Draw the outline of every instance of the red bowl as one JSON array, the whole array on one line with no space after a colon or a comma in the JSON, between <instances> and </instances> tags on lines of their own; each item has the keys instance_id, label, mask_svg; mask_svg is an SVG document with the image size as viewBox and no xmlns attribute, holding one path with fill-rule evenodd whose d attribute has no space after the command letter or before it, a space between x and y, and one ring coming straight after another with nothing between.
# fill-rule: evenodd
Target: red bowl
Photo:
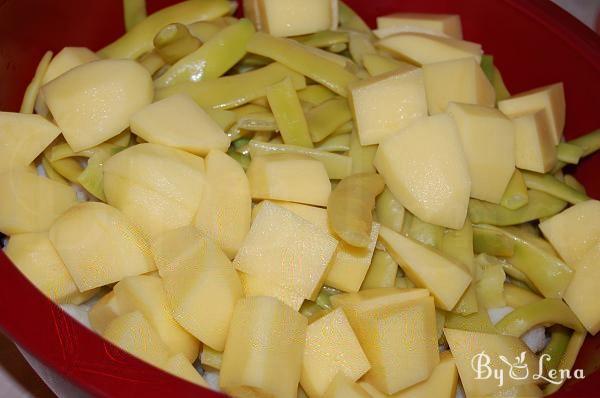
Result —
<instances>
[{"instance_id":1,"label":"red bowl","mask_svg":"<svg viewBox=\"0 0 600 398\"><path fill-rule=\"evenodd\" d=\"M455 13L461 15L466 39L482 43L486 53L493 54L511 92L515 93L559 81L564 81L567 100L567 116L566 137L572 138L600 127L600 40L598 36L565 12L546 0L370 0L346 0L356 10L373 26L376 16L401 11ZM216 397L220 395L180 380L142 362L104 341L64 313L30 284L2 253L0 259L0 329L63 380L70 381L72 388L97 396L195 396ZM85 46L96 50L115 39L124 32L121 0L84 1L78 0L5 0L0 2L0 110L17 111L25 88L32 77L38 61L46 50L58 51L64 46ZM600 337L587 339L576 365L586 371L586 380L569 383L555 396L560 397L598 397L600 373L594 371L600 367ZM591 197L600 198L600 155L582 161L575 174L586 186ZM174 2L168 0L148 0L150 12Z\"/></svg>"}]
</instances>

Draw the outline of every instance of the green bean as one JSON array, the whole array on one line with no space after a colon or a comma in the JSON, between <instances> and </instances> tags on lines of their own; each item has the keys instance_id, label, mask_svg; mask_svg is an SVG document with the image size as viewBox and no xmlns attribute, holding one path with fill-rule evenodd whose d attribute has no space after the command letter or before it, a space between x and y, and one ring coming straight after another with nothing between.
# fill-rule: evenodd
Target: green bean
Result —
<instances>
[{"instance_id":1,"label":"green bean","mask_svg":"<svg viewBox=\"0 0 600 398\"><path fill-rule=\"evenodd\" d=\"M420 242L425 245L440 249L442 245L442 241L444 236L444 228L440 226L427 223L415 216L414 217L407 235L412 239Z\"/></svg>"},{"instance_id":2,"label":"green bean","mask_svg":"<svg viewBox=\"0 0 600 398\"><path fill-rule=\"evenodd\" d=\"M459 230L449 229L445 229L440 250L446 255L456 260L465 266L473 276L475 271L474 264L474 233L472 225L469 219L467 219L463 227Z\"/></svg>"},{"instance_id":3,"label":"green bean","mask_svg":"<svg viewBox=\"0 0 600 398\"><path fill-rule=\"evenodd\" d=\"M249 149L252 157L265 155L273 153L284 153L301 154L322 162L326 169L330 179L342 179L350 175L352 166L350 157L338 154L322 151L318 149L274 143L271 142L267 143L252 140L249 144Z\"/></svg>"},{"instance_id":4,"label":"green bean","mask_svg":"<svg viewBox=\"0 0 600 398\"><path fill-rule=\"evenodd\" d=\"M184 83L174 86L164 88L156 91L156 101L178 93L188 93L202 108L210 108L231 109L248 103L258 98L265 97L267 88L287 77L291 78L295 89L303 89L307 83L303 76L278 63L274 63L262 68L251 72L192 83Z\"/></svg>"},{"instance_id":5,"label":"green bean","mask_svg":"<svg viewBox=\"0 0 600 398\"><path fill-rule=\"evenodd\" d=\"M385 186L382 177L374 173L357 174L344 178L333 190L328 200L327 211L329 223L333 231L345 242L355 247L366 248L371 243L372 215L372 211L375 205L375 199L383 190Z\"/></svg>"},{"instance_id":6,"label":"green bean","mask_svg":"<svg viewBox=\"0 0 600 398\"><path fill-rule=\"evenodd\" d=\"M578 331L572 333L572 334L566 349L557 367L558 369L565 370L571 370L587 335L587 332L576 332ZM544 396L550 395L556 392L562 385L566 379L562 372L556 372L556 377L560 378L554 382L556 383L550 383L543 389Z\"/></svg>"},{"instance_id":7,"label":"green bean","mask_svg":"<svg viewBox=\"0 0 600 398\"><path fill-rule=\"evenodd\" d=\"M474 225L474 231L480 229L486 229L502 233L514 241L514 254L510 257L509 262L523 273L527 278L535 287L539 291L547 298L560 298L569 284L573 275L573 271L558 258L527 239L523 236L502 229L487 225Z\"/></svg>"},{"instance_id":8,"label":"green bean","mask_svg":"<svg viewBox=\"0 0 600 398\"><path fill-rule=\"evenodd\" d=\"M393 195L390 190L386 187L382 193L377 197L375 209L378 222L382 225L387 227L401 234L404 222L404 218L406 213L405 209L397 200Z\"/></svg>"},{"instance_id":9,"label":"green bean","mask_svg":"<svg viewBox=\"0 0 600 398\"><path fill-rule=\"evenodd\" d=\"M568 164L578 164L584 152L583 148L579 146L565 142L560 142L557 148L557 154L558 160Z\"/></svg>"},{"instance_id":10,"label":"green bean","mask_svg":"<svg viewBox=\"0 0 600 398\"><path fill-rule=\"evenodd\" d=\"M563 183L550 174L540 174L527 171L523 171L522 173L525 183L528 188L537 190L548 194L572 204L576 204L589 199L588 196Z\"/></svg>"},{"instance_id":11,"label":"green bean","mask_svg":"<svg viewBox=\"0 0 600 398\"><path fill-rule=\"evenodd\" d=\"M465 316L479 312L479 306L476 289L476 283L471 283L465 291L451 312L457 314Z\"/></svg>"},{"instance_id":12,"label":"green bean","mask_svg":"<svg viewBox=\"0 0 600 398\"><path fill-rule=\"evenodd\" d=\"M106 199L104 192L103 175L103 165L110 157L124 149L119 147L108 149L107 147L105 150L97 151L94 155L89 158L88 163L86 167L77 178L77 182L92 195L105 203Z\"/></svg>"},{"instance_id":13,"label":"green bean","mask_svg":"<svg viewBox=\"0 0 600 398\"><path fill-rule=\"evenodd\" d=\"M504 226L520 224L546 217L552 216L560 212L567 206L567 202L546 193L536 190L528 190L528 204L516 210L511 210L499 205L474 199L470 199L468 212L469 216L473 223L478 224L488 224L500 226Z\"/></svg>"},{"instance_id":14,"label":"green bean","mask_svg":"<svg viewBox=\"0 0 600 398\"><path fill-rule=\"evenodd\" d=\"M49 161L46 156L42 156L41 159L42 165L44 169L46 174L51 180L65 184L67 184L67 180L54 169Z\"/></svg>"},{"instance_id":15,"label":"green bean","mask_svg":"<svg viewBox=\"0 0 600 398\"><path fill-rule=\"evenodd\" d=\"M185 25L178 23L174 23L166 26L158 32L153 41L156 52L169 64L174 64L181 59L199 48L202 43L197 37L193 36L189 30Z\"/></svg>"},{"instance_id":16,"label":"green bean","mask_svg":"<svg viewBox=\"0 0 600 398\"><path fill-rule=\"evenodd\" d=\"M477 296L484 307L488 309L493 308L498 308L506 306L506 301L503 293L506 276L502 266L500 262L488 261L489 256L481 255L475 258L477 279L476 288Z\"/></svg>"},{"instance_id":17,"label":"green bean","mask_svg":"<svg viewBox=\"0 0 600 398\"><path fill-rule=\"evenodd\" d=\"M239 163L244 170L247 170L250 164L250 156L239 154L235 149L231 148L227 152L229 156L230 156Z\"/></svg>"},{"instance_id":18,"label":"green bean","mask_svg":"<svg viewBox=\"0 0 600 398\"><path fill-rule=\"evenodd\" d=\"M29 114L33 113L34 108L40 89L42 85L43 78L49 65L53 55L52 51L47 51L43 56L40 61L36 69L34 77L29 84L26 89L22 102L20 109L20 113L24 113Z\"/></svg>"},{"instance_id":19,"label":"green bean","mask_svg":"<svg viewBox=\"0 0 600 398\"><path fill-rule=\"evenodd\" d=\"M186 55L173 65L159 78L154 82L157 89L187 82L196 82L219 77L241 60L246 53L246 45L254 34L254 27L248 19L242 19L238 23L228 26L216 34L209 40L196 50Z\"/></svg>"},{"instance_id":20,"label":"green bean","mask_svg":"<svg viewBox=\"0 0 600 398\"><path fill-rule=\"evenodd\" d=\"M337 44L333 44L325 49L330 52L338 54L343 52L347 50L348 49L348 45L345 43L335 43Z\"/></svg>"},{"instance_id":21,"label":"green bean","mask_svg":"<svg viewBox=\"0 0 600 398\"><path fill-rule=\"evenodd\" d=\"M398 265L387 252L380 250L375 250L369 269L361 286L361 290L379 288L394 287L396 282L398 270L399 269Z\"/></svg>"},{"instance_id":22,"label":"green bean","mask_svg":"<svg viewBox=\"0 0 600 398\"><path fill-rule=\"evenodd\" d=\"M501 231L493 229L481 228L473 228L473 241L474 251L477 253L483 253L494 256L511 257L514 253L514 241L504 233Z\"/></svg>"},{"instance_id":23,"label":"green bean","mask_svg":"<svg viewBox=\"0 0 600 398\"><path fill-rule=\"evenodd\" d=\"M572 140L567 143L578 146L583 149L583 157L588 156L599 150L600 150L600 128L587 134Z\"/></svg>"},{"instance_id":24,"label":"green bean","mask_svg":"<svg viewBox=\"0 0 600 398\"><path fill-rule=\"evenodd\" d=\"M267 131L272 132L277 130L278 126L277 122L274 116L271 112L261 112L259 113L255 113L244 115L239 118L237 122L237 127L245 130L254 131Z\"/></svg>"},{"instance_id":25,"label":"green bean","mask_svg":"<svg viewBox=\"0 0 600 398\"><path fill-rule=\"evenodd\" d=\"M350 147L350 134L345 134L343 135L333 135L324 140L319 143L316 147L321 150L331 152L345 152L349 151Z\"/></svg>"},{"instance_id":26,"label":"green bean","mask_svg":"<svg viewBox=\"0 0 600 398\"><path fill-rule=\"evenodd\" d=\"M205 43L225 27L225 25L216 23L216 20L211 22L205 21L200 21L189 24L187 28L191 35L198 39L201 43Z\"/></svg>"},{"instance_id":27,"label":"green bean","mask_svg":"<svg viewBox=\"0 0 600 398\"><path fill-rule=\"evenodd\" d=\"M584 185L579 182L574 176L568 174L564 176L564 183L574 189L584 194L586 194L586 190Z\"/></svg>"},{"instance_id":28,"label":"green bean","mask_svg":"<svg viewBox=\"0 0 600 398\"><path fill-rule=\"evenodd\" d=\"M280 82L267 88L267 98L278 126L283 142L288 145L294 145L312 148L313 142L309 133L309 126L291 79L287 78Z\"/></svg>"},{"instance_id":29,"label":"green bean","mask_svg":"<svg viewBox=\"0 0 600 398\"><path fill-rule=\"evenodd\" d=\"M349 32L349 51L352 58L356 64L364 66L364 57L367 55L373 55L377 53L377 51L369 36L365 34L356 32Z\"/></svg>"},{"instance_id":30,"label":"green bean","mask_svg":"<svg viewBox=\"0 0 600 398\"><path fill-rule=\"evenodd\" d=\"M332 98L336 96L332 91L321 85L315 84L317 85L311 85L302 90L298 91L298 96L301 101L308 103L313 106L317 106Z\"/></svg>"},{"instance_id":31,"label":"green bean","mask_svg":"<svg viewBox=\"0 0 600 398\"><path fill-rule=\"evenodd\" d=\"M476 312L465 316L451 312L446 313L446 319L445 326L448 328L483 333L489 333L496 334L498 333L491 321L486 310L483 308Z\"/></svg>"},{"instance_id":32,"label":"green bean","mask_svg":"<svg viewBox=\"0 0 600 398\"><path fill-rule=\"evenodd\" d=\"M527 204L529 199L527 189L523 177L521 173L517 168L515 171L504 193L500 203L504 207L513 210L519 209Z\"/></svg>"},{"instance_id":33,"label":"green bean","mask_svg":"<svg viewBox=\"0 0 600 398\"><path fill-rule=\"evenodd\" d=\"M364 66L371 76L378 76L392 71L403 70L411 70L416 68L414 66L404 62L396 60L390 57L384 56L377 54L366 54L363 58L363 62Z\"/></svg>"},{"instance_id":34,"label":"green bean","mask_svg":"<svg viewBox=\"0 0 600 398\"><path fill-rule=\"evenodd\" d=\"M166 65L165 60L160 56L156 50L153 50L141 56L137 61L151 74L149 75L153 75L158 71Z\"/></svg>"},{"instance_id":35,"label":"green bean","mask_svg":"<svg viewBox=\"0 0 600 398\"><path fill-rule=\"evenodd\" d=\"M230 112L232 112L239 118L246 115L258 113L270 113L270 111L267 107L254 104L250 103L250 104L243 105L230 110Z\"/></svg>"},{"instance_id":36,"label":"green bean","mask_svg":"<svg viewBox=\"0 0 600 398\"><path fill-rule=\"evenodd\" d=\"M315 302L309 300L305 300L302 305L299 311L301 314L310 319L317 314L323 311L323 309Z\"/></svg>"},{"instance_id":37,"label":"green bean","mask_svg":"<svg viewBox=\"0 0 600 398\"><path fill-rule=\"evenodd\" d=\"M511 283L504 283L504 296L507 306L514 308L519 308L531 304L540 300L543 298L527 289L522 288L515 285Z\"/></svg>"},{"instance_id":38,"label":"green bean","mask_svg":"<svg viewBox=\"0 0 600 398\"><path fill-rule=\"evenodd\" d=\"M295 37L294 39L303 44L308 46L320 48L326 48L332 45L342 43L348 43L349 39L348 33L341 31L326 30L303 36Z\"/></svg>"},{"instance_id":39,"label":"green bean","mask_svg":"<svg viewBox=\"0 0 600 398\"><path fill-rule=\"evenodd\" d=\"M357 131L353 129L351 136L349 155L352 160L352 173L375 172L375 169L373 165L373 161L378 147L377 145L363 146L360 143Z\"/></svg>"},{"instance_id":40,"label":"green bean","mask_svg":"<svg viewBox=\"0 0 600 398\"><path fill-rule=\"evenodd\" d=\"M543 364L544 369L546 373L550 370L557 369L558 365L566 350L572 333L568 328L560 325L553 325L550 329L551 336L550 341L541 353L541 356L547 356Z\"/></svg>"},{"instance_id":41,"label":"green bean","mask_svg":"<svg viewBox=\"0 0 600 398\"><path fill-rule=\"evenodd\" d=\"M481 59L481 63L480 64L481 68L488 79L490 83L494 84L495 77L494 58L492 55L484 54Z\"/></svg>"},{"instance_id":42,"label":"green bean","mask_svg":"<svg viewBox=\"0 0 600 398\"><path fill-rule=\"evenodd\" d=\"M123 58L135 59L152 49L154 36L166 25L177 22L185 24L197 21L208 20L216 18L227 14L231 9L230 3L226 0L205 0L201 1L192 0L179 3L161 10L149 16L135 26L123 36L99 51L100 55L106 58L114 58L118 59Z\"/></svg>"},{"instance_id":43,"label":"green bean","mask_svg":"<svg viewBox=\"0 0 600 398\"><path fill-rule=\"evenodd\" d=\"M560 299L553 298L546 298L521 307L516 309L507 315L499 322L494 326L501 334L519 337L534 327L540 325L544 325L559 324L576 331L584 332L585 329L578 319L568 306Z\"/></svg>"},{"instance_id":44,"label":"green bean","mask_svg":"<svg viewBox=\"0 0 600 398\"><path fill-rule=\"evenodd\" d=\"M79 177L83 171L83 167L81 166L79 162L72 158L65 158L60 160L50 161L52 168L58 173L69 181L77 183Z\"/></svg>"},{"instance_id":45,"label":"green bean","mask_svg":"<svg viewBox=\"0 0 600 398\"><path fill-rule=\"evenodd\" d=\"M338 1L338 11L340 24L340 28L345 29L351 30L359 32L366 33L371 36L374 36L371 30L364 20L350 7L346 5L343 1Z\"/></svg>"},{"instance_id":46,"label":"green bean","mask_svg":"<svg viewBox=\"0 0 600 398\"><path fill-rule=\"evenodd\" d=\"M133 27L146 18L147 14L146 7L146 0L123 0L124 19L126 31L130 31Z\"/></svg>"},{"instance_id":47,"label":"green bean","mask_svg":"<svg viewBox=\"0 0 600 398\"><path fill-rule=\"evenodd\" d=\"M357 80L356 76L349 72L343 67L309 50L311 47L305 46L292 40L274 37L264 33L258 32L249 42L247 48L248 52L268 57L285 65L291 69L308 77L318 82L338 94L345 97L349 94L347 88L348 84Z\"/></svg>"},{"instance_id":48,"label":"green bean","mask_svg":"<svg viewBox=\"0 0 600 398\"><path fill-rule=\"evenodd\" d=\"M234 112L226 110L220 109L210 109L204 109L212 119L224 130L228 129L235 124L237 120L237 116Z\"/></svg>"},{"instance_id":49,"label":"green bean","mask_svg":"<svg viewBox=\"0 0 600 398\"><path fill-rule=\"evenodd\" d=\"M321 141L330 135L339 127L352 119L352 114L348 105L348 101L344 98L338 97L327 101L311 109L306 116L311 137L314 142L318 142Z\"/></svg>"}]
</instances>

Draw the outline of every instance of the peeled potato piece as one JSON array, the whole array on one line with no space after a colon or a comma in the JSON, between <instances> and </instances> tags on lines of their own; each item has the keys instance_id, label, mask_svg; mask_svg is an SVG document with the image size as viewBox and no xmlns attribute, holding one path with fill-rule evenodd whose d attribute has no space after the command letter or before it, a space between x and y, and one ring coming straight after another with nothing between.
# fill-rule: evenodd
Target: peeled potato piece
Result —
<instances>
[{"instance_id":1,"label":"peeled potato piece","mask_svg":"<svg viewBox=\"0 0 600 398\"><path fill-rule=\"evenodd\" d=\"M89 49L84 47L65 47L53 57L43 77L43 83L45 84L61 75L78 66L89 62L96 61L100 59L98 55Z\"/></svg>"}]
</instances>

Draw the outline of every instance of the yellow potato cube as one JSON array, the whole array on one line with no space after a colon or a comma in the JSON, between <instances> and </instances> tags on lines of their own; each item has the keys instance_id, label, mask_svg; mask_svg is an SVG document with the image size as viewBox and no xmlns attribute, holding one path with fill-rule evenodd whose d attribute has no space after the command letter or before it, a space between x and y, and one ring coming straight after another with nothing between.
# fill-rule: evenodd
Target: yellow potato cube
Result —
<instances>
[{"instance_id":1,"label":"yellow potato cube","mask_svg":"<svg viewBox=\"0 0 600 398\"><path fill-rule=\"evenodd\" d=\"M396 13L383 16L377 18L377 28L382 29L401 26L420 27L441 33L457 39L462 39L462 27L459 15L449 14L412 13Z\"/></svg>"},{"instance_id":2,"label":"yellow potato cube","mask_svg":"<svg viewBox=\"0 0 600 398\"><path fill-rule=\"evenodd\" d=\"M375 250L369 269L361 286L361 290L380 288L394 287L396 281L398 270L398 265L386 251L380 250Z\"/></svg>"},{"instance_id":3,"label":"yellow potato cube","mask_svg":"<svg viewBox=\"0 0 600 398\"><path fill-rule=\"evenodd\" d=\"M13 169L26 167L34 161L37 156L41 154L43 150L59 136L61 132L55 125L39 115L4 112L0 112L0 174Z\"/></svg>"},{"instance_id":4,"label":"yellow potato cube","mask_svg":"<svg viewBox=\"0 0 600 398\"><path fill-rule=\"evenodd\" d=\"M273 297L278 299L298 312L304 301L304 297L301 295L290 289L283 287L267 277L259 275L250 275L239 271L239 276L245 297L268 296Z\"/></svg>"},{"instance_id":5,"label":"yellow potato cube","mask_svg":"<svg viewBox=\"0 0 600 398\"><path fill-rule=\"evenodd\" d=\"M337 28L338 23L337 4L337 0L255 0L258 13L257 19L260 21L260 29L274 36L280 37L295 36L318 32L324 30Z\"/></svg>"},{"instance_id":6,"label":"yellow potato cube","mask_svg":"<svg viewBox=\"0 0 600 398\"><path fill-rule=\"evenodd\" d=\"M390 52L400 58L419 65L423 65L434 63L472 57L480 64L482 52L481 45L476 43L460 40L419 33L402 33L384 38L377 43L379 47Z\"/></svg>"},{"instance_id":7,"label":"yellow potato cube","mask_svg":"<svg viewBox=\"0 0 600 398\"><path fill-rule=\"evenodd\" d=\"M128 276L138 275L153 271L155 267L149 248L138 229L118 210L105 204L96 202L86 202L74 206L57 219L51 228L49 235L50 239L81 292L119 281Z\"/></svg>"},{"instance_id":8,"label":"yellow potato cube","mask_svg":"<svg viewBox=\"0 0 600 398\"><path fill-rule=\"evenodd\" d=\"M323 278L337 245L337 240L324 231L290 211L267 201L262 206L256 217L246 238L234 261L236 269L247 274L269 280L301 297L308 299L314 298L320 289Z\"/></svg>"},{"instance_id":9,"label":"yellow potato cube","mask_svg":"<svg viewBox=\"0 0 600 398\"><path fill-rule=\"evenodd\" d=\"M0 228L0 232L9 235L33 232L47 231L55 220L62 214L77 203L75 191L69 186L32 173L29 169L19 169L0 174Z\"/></svg>"},{"instance_id":10,"label":"yellow potato cube","mask_svg":"<svg viewBox=\"0 0 600 398\"><path fill-rule=\"evenodd\" d=\"M353 382L357 380L370 369L370 365L348 320L342 309L339 308L313 322L308 326L300 384L309 397L322 397L339 372Z\"/></svg>"},{"instance_id":11,"label":"yellow potato cube","mask_svg":"<svg viewBox=\"0 0 600 398\"><path fill-rule=\"evenodd\" d=\"M551 171L557 163L557 150L554 137L549 125L545 110L539 111L515 116L512 120L515 127L515 148L516 166L521 169L529 170L540 173L545 173Z\"/></svg>"},{"instance_id":12,"label":"yellow potato cube","mask_svg":"<svg viewBox=\"0 0 600 398\"><path fill-rule=\"evenodd\" d=\"M214 150L205 158L206 168L206 185L195 220L196 227L217 243L230 259L234 258L250 228L251 220L251 198L248 178L239 163L225 153Z\"/></svg>"},{"instance_id":13,"label":"yellow potato cube","mask_svg":"<svg viewBox=\"0 0 600 398\"><path fill-rule=\"evenodd\" d=\"M536 357L519 338L504 335L483 333L452 329L443 329L457 367L461 382L468 397L479 397L488 396L500 390L498 380L490 374L486 377L488 370L499 372L500 370L505 375L502 388L506 388L533 383L532 377L539 367ZM501 357L516 365L512 369L502 361ZM477 369L481 370L481 377L477 378ZM514 377L509 377L510 371L516 372ZM529 375L525 377L525 369L529 369Z\"/></svg>"},{"instance_id":14,"label":"yellow potato cube","mask_svg":"<svg viewBox=\"0 0 600 398\"><path fill-rule=\"evenodd\" d=\"M78 66L94 61L100 60L100 57L96 53L85 47L65 47L53 57L42 79L42 83L45 84Z\"/></svg>"},{"instance_id":15,"label":"yellow potato cube","mask_svg":"<svg viewBox=\"0 0 600 398\"><path fill-rule=\"evenodd\" d=\"M225 152L230 144L230 140L223 130L202 108L197 105L193 99L186 94L177 94L146 106L132 115L130 122L131 131L146 141L179 149L198 155L205 156L213 149Z\"/></svg>"},{"instance_id":16,"label":"yellow potato cube","mask_svg":"<svg viewBox=\"0 0 600 398\"><path fill-rule=\"evenodd\" d=\"M444 112L450 102L455 102L469 104L476 104L491 107L495 107L495 92L494 88L485 75L480 66L473 57L430 64L423 66L423 71L425 86L427 95L428 109L430 114L435 114Z\"/></svg>"},{"instance_id":17,"label":"yellow potato cube","mask_svg":"<svg viewBox=\"0 0 600 398\"><path fill-rule=\"evenodd\" d=\"M593 247L589 248L586 254L574 265L575 269L575 274L563 297L565 301L577 316L586 329L593 335L597 334L600 329L600 310L597 303L600 299L600 242L596 241Z\"/></svg>"},{"instance_id":18,"label":"yellow potato cube","mask_svg":"<svg viewBox=\"0 0 600 398\"><path fill-rule=\"evenodd\" d=\"M67 141L73 150L77 152L97 145L119 134L129 126L129 118L138 110L151 103L154 93L151 76L141 64L132 60L101 60L82 65L67 72L43 86L41 90L48 107Z\"/></svg>"},{"instance_id":19,"label":"yellow potato cube","mask_svg":"<svg viewBox=\"0 0 600 398\"><path fill-rule=\"evenodd\" d=\"M429 289L435 298L437 307L449 311L453 309L470 284L472 280L469 270L465 269L461 264L444 256L436 251L399 234L385 227L381 227L380 236L388 252L401 267L410 279L418 286Z\"/></svg>"},{"instance_id":20,"label":"yellow potato cube","mask_svg":"<svg viewBox=\"0 0 600 398\"><path fill-rule=\"evenodd\" d=\"M5 253L14 264L39 290L56 303L62 304L71 303L81 294L63 262L49 240L47 231L42 233L37 233L19 234L11 236L9 241L5 249Z\"/></svg>"},{"instance_id":21,"label":"yellow potato cube","mask_svg":"<svg viewBox=\"0 0 600 398\"><path fill-rule=\"evenodd\" d=\"M146 318L140 312L136 311L119 316L114 319L106 328L102 336L108 341L142 360L151 364L157 367L161 367L165 364L169 357L169 351L160 338L158 334L152 327Z\"/></svg>"},{"instance_id":22,"label":"yellow potato cube","mask_svg":"<svg viewBox=\"0 0 600 398\"><path fill-rule=\"evenodd\" d=\"M223 350L235 304L242 295L242 288L239 278L230 261L223 252L218 249L209 257L205 257L194 267L173 272L164 277L164 286L173 317L187 331L203 343L218 351Z\"/></svg>"},{"instance_id":23,"label":"yellow potato cube","mask_svg":"<svg viewBox=\"0 0 600 398\"><path fill-rule=\"evenodd\" d=\"M200 356L200 362L204 368L204 366L219 370L221 368L222 362L223 353L215 350L205 345L202 349Z\"/></svg>"},{"instance_id":24,"label":"yellow potato cube","mask_svg":"<svg viewBox=\"0 0 600 398\"><path fill-rule=\"evenodd\" d=\"M359 81L349 87L351 94L350 102L355 116L356 124L361 145L369 145L381 143L385 138L410 124L413 120L427 115L427 101L423 76L423 70L415 69L407 72L402 70L389 72L382 75Z\"/></svg>"},{"instance_id":25,"label":"yellow potato cube","mask_svg":"<svg viewBox=\"0 0 600 398\"><path fill-rule=\"evenodd\" d=\"M302 368L303 352L305 345L307 326L307 319L275 298L267 297L253 297L239 300L234 311L224 352L220 376L220 386L228 394L238 397L250 397L265 396L283 398L296 398Z\"/></svg>"},{"instance_id":26,"label":"yellow potato cube","mask_svg":"<svg viewBox=\"0 0 600 398\"><path fill-rule=\"evenodd\" d=\"M121 311L126 312L140 311L157 332L172 354L183 353L190 363L197 358L199 351L199 341L183 329L180 325L176 323L171 314L163 283L158 276L141 275L126 278L115 285L113 289Z\"/></svg>"},{"instance_id":27,"label":"yellow potato cube","mask_svg":"<svg viewBox=\"0 0 600 398\"><path fill-rule=\"evenodd\" d=\"M146 143L131 147L111 157L104 165L104 189L108 203L116 207L137 224L148 237L152 238L165 231L192 224L199 207L205 182L204 162L202 158L179 150L155 144Z\"/></svg>"},{"instance_id":28,"label":"yellow potato cube","mask_svg":"<svg viewBox=\"0 0 600 398\"><path fill-rule=\"evenodd\" d=\"M101 335L112 320L125 313L120 306L118 301L115 296L114 291L111 291L105 295L97 302L92 306L88 314L89 319L93 330Z\"/></svg>"},{"instance_id":29,"label":"yellow potato cube","mask_svg":"<svg viewBox=\"0 0 600 398\"><path fill-rule=\"evenodd\" d=\"M469 168L469 173L471 177L471 197L499 204L510 180L515 170L515 131L514 124L500 112L496 109L475 105L451 103L448 107L448 113L456 122Z\"/></svg>"},{"instance_id":30,"label":"yellow potato cube","mask_svg":"<svg viewBox=\"0 0 600 398\"><path fill-rule=\"evenodd\" d=\"M411 212L424 221L449 228L460 229L464 225L471 188L471 180L466 159L456 124L452 118L447 115L436 115L417 120L406 128L391 136L379 145L374 161L375 167L383 177L388 187L398 201Z\"/></svg>"},{"instance_id":31,"label":"yellow potato cube","mask_svg":"<svg viewBox=\"0 0 600 398\"><path fill-rule=\"evenodd\" d=\"M371 398L371 395L366 391L358 384L353 381L347 377L340 371L335 377L328 387L326 391L322 396L324 398Z\"/></svg>"},{"instance_id":32,"label":"yellow potato cube","mask_svg":"<svg viewBox=\"0 0 600 398\"><path fill-rule=\"evenodd\" d=\"M563 82L551 85L524 92L502 101L498 102L498 108L511 119L521 115L546 110L545 114L551 131L553 140L555 145L559 143L562 137L565 124L565 115L566 109Z\"/></svg>"},{"instance_id":33,"label":"yellow potato cube","mask_svg":"<svg viewBox=\"0 0 600 398\"><path fill-rule=\"evenodd\" d=\"M564 260L573 268L593 247L600 239L600 201L596 200L588 200L577 204L550 218L540 223L539 226L544 235Z\"/></svg>"},{"instance_id":34,"label":"yellow potato cube","mask_svg":"<svg viewBox=\"0 0 600 398\"><path fill-rule=\"evenodd\" d=\"M174 375L187 381L201 386L206 388L210 388L209 384L203 378L184 355L182 354L177 354L169 358L163 366L162 369Z\"/></svg>"},{"instance_id":35,"label":"yellow potato cube","mask_svg":"<svg viewBox=\"0 0 600 398\"><path fill-rule=\"evenodd\" d=\"M321 162L301 155L279 154L254 157L247 171L251 194L253 199L269 199L296 202L321 206L326 206L331 190L331 186L326 169Z\"/></svg>"}]
</instances>

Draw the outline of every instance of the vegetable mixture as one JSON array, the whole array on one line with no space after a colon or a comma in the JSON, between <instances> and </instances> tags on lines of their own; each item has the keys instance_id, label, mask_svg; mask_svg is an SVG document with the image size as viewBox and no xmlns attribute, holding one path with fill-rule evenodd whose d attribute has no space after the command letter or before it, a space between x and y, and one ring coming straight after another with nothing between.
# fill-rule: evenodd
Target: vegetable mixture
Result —
<instances>
[{"instance_id":1,"label":"vegetable mixture","mask_svg":"<svg viewBox=\"0 0 600 398\"><path fill-rule=\"evenodd\" d=\"M109 341L145 361L189 381L239 397L454 397L460 389L469 397L542 396L555 392L566 376L557 369L570 369L586 336L600 331L600 205L566 169L600 148L600 130L565 142L565 98L562 82L510 95L492 58L480 45L463 39L459 16L400 13L379 17L375 31L340 0L245 0L245 18L235 18L236 5L226 0L186 0L146 17L144 0L124 2L127 33L98 52L75 46L44 54L18 113L0 112L0 232L9 236L4 252L43 293L69 311L83 313L83 322ZM506 377L501 387L495 379L477 379L471 360L482 352L491 356L491 367L508 373L507 357L535 371L542 362L544 379Z\"/></svg>"}]
</instances>

